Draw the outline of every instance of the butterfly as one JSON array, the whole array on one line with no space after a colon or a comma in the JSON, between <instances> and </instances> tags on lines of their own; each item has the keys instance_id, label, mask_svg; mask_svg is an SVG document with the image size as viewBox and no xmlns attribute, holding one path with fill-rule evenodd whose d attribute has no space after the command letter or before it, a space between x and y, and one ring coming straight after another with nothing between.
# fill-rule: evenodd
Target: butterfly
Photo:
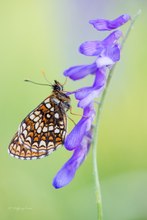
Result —
<instances>
[{"instance_id":1,"label":"butterfly","mask_svg":"<svg viewBox=\"0 0 147 220\"><path fill-rule=\"evenodd\" d=\"M21 123L16 133L10 143L8 149L8 153L12 156L18 159L26 160L37 159L42 158L48 155L55 150L64 143L65 138L67 131L67 120L66 113L70 108L70 98L63 90L63 86L58 81L54 80L54 84L51 85L53 90L51 95L49 96L38 106L30 113L26 117Z\"/></svg>"}]
</instances>

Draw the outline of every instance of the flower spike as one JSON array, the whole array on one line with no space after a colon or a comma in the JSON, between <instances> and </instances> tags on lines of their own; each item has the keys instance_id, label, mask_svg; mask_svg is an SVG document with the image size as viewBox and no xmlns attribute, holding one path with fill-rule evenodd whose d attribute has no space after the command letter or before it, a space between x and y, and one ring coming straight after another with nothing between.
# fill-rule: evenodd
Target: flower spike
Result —
<instances>
[{"instance_id":1,"label":"flower spike","mask_svg":"<svg viewBox=\"0 0 147 220\"><path fill-rule=\"evenodd\" d=\"M93 132L93 123L96 115L94 105L95 98L99 97L104 89L107 82L107 77L108 73L114 64L120 60L120 47L119 40L123 33L119 30L115 30L106 37L106 38L100 41L99 40L91 41L87 41L81 44L79 48L80 53L86 56L93 56L95 59L91 64L74 66L64 71L64 76L68 77L72 80L81 80L89 75L94 78L93 84L90 86L85 86L74 91L68 94L69 95L74 94L76 99L78 102L77 106L83 109L83 116L67 136L64 143L65 148L70 151L74 151L71 157L63 166L58 172L54 178L53 183L54 188L60 188L70 183L73 179L75 175L77 170L85 159L89 151L92 140ZM96 29L100 31L104 31L108 30L110 31L119 27L126 23L130 19L130 15L124 14L113 20L100 19L94 20L89 21Z\"/></svg>"}]
</instances>

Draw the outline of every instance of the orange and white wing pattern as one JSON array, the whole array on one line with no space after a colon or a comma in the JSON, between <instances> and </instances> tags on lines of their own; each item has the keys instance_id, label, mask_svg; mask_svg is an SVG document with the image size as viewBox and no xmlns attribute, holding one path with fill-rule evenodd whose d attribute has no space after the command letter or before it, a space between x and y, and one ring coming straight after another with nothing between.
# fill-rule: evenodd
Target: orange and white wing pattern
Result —
<instances>
[{"instance_id":1,"label":"orange and white wing pattern","mask_svg":"<svg viewBox=\"0 0 147 220\"><path fill-rule=\"evenodd\" d=\"M46 99L35 109L23 120L17 132L13 138L9 146L8 151L10 155L16 158L29 160L42 158L48 155L52 152L59 146L63 144L67 130L67 123L66 112L62 105L63 103L52 95Z\"/></svg>"}]
</instances>

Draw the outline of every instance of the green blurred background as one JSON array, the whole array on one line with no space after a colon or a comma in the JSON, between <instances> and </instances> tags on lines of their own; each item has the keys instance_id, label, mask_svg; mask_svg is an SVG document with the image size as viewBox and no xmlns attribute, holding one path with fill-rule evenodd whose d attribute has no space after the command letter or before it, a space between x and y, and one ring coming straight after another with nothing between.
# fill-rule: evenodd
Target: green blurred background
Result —
<instances>
[{"instance_id":1,"label":"green blurred background","mask_svg":"<svg viewBox=\"0 0 147 220\"><path fill-rule=\"evenodd\" d=\"M47 77L52 83L55 78L64 83L63 70L73 65L90 63L93 59L80 55L77 49L81 42L88 40L102 39L107 33L99 33L88 24L88 20L100 17L112 19L124 13L135 15L138 9L142 9L142 14L138 19L125 45L120 62L117 66L105 103L101 119L99 134L98 161L103 200L104 220L147 220L147 214L147 100L147 60L147 1L131 0L127 1L121 0L61 0L32 0L20 1L16 0L6 1L0 0L0 7L0 101L1 105L0 112L0 220L30 220L34 219L55 220L96 220L96 211L92 162L92 153L90 152L85 162L78 171L75 179L65 188L56 191L51 185L53 177L73 152L67 152L63 147L48 157L41 160L31 161L23 161L10 157L7 153L7 147L21 120L44 99L50 94L51 90L47 87L41 87L30 84L24 83L23 79L29 79L40 82L45 82L41 74L42 69L46 72ZM71 90L84 85L89 85L93 81L89 77L81 82L73 82L69 80L66 85L66 90ZM81 112L76 107L76 102L72 100L74 112ZM122 31L126 32L128 25L125 25ZM69 122L69 131L74 125ZM80 118L71 116L76 122Z\"/></svg>"}]
</instances>

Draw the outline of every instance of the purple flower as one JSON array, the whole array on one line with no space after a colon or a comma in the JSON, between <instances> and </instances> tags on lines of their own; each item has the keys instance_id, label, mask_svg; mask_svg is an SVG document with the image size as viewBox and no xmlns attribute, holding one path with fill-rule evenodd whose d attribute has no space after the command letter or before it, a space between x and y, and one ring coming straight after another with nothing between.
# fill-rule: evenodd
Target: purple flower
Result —
<instances>
[{"instance_id":1,"label":"purple flower","mask_svg":"<svg viewBox=\"0 0 147 220\"><path fill-rule=\"evenodd\" d=\"M110 35L103 40L101 41L88 41L83 43L79 48L80 53L81 53L87 56L97 56L99 57L105 55L107 51L111 51L114 46L117 45L117 39L118 41L121 36L122 36L122 32L119 30L112 32Z\"/></svg>"},{"instance_id":2,"label":"purple flower","mask_svg":"<svg viewBox=\"0 0 147 220\"><path fill-rule=\"evenodd\" d=\"M79 48L80 53L81 53L87 56L97 56L96 63L97 68L101 68L101 67L113 65L115 62L119 61L120 57L120 47L118 43L117 44L118 39L122 36L122 32L118 30L113 32L106 38L102 41L88 41L82 44L81 45Z\"/></svg>"},{"instance_id":3,"label":"purple flower","mask_svg":"<svg viewBox=\"0 0 147 220\"><path fill-rule=\"evenodd\" d=\"M71 67L68 69L64 71L64 75L67 76L73 80L78 80L83 78L90 74L92 74L96 72L97 68L97 66L95 62L93 64L87 65L82 65Z\"/></svg>"},{"instance_id":4,"label":"purple flower","mask_svg":"<svg viewBox=\"0 0 147 220\"><path fill-rule=\"evenodd\" d=\"M109 30L110 31L119 27L126 23L127 21L131 19L131 17L129 15L125 14L124 14L113 20L99 19L94 20L90 20L89 23L93 25L94 27L95 28L100 31L105 31Z\"/></svg>"},{"instance_id":5,"label":"purple flower","mask_svg":"<svg viewBox=\"0 0 147 220\"><path fill-rule=\"evenodd\" d=\"M88 131L84 138L80 144L75 150L72 156L63 166L58 172L57 174L53 180L53 185L55 188L59 188L63 187L71 182L74 177L76 172L79 167L83 162L85 160L86 156L88 153L90 147L91 141L91 133L89 132L88 134Z\"/></svg>"},{"instance_id":6,"label":"purple flower","mask_svg":"<svg viewBox=\"0 0 147 220\"><path fill-rule=\"evenodd\" d=\"M95 112L93 103L90 103L89 105L84 108L83 115L79 122L78 122L70 133L71 134L67 135L64 145L65 145L66 149L71 150L75 149L79 146L82 141L83 138L85 134L90 131L92 124L93 121L95 117Z\"/></svg>"},{"instance_id":7,"label":"purple flower","mask_svg":"<svg viewBox=\"0 0 147 220\"><path fill-rule=\"evenodd\" d=\"M122 34L121 30L115 30L107 36L104 40L100 41L87 41L81 44L79 48L80 53L86 56L93 56L96 58L92 64L74 66L64 71L64 75L69 78L73 80L80 80L86 76L91 75L94 77L94 81L92 85L77 89L76 91L68 93L68 95L74 94L76 99L78 100L78 107L83 108L83 116L67 136L64 143L66 150L73 150L73 154L71 158L67 161L59 171L55 177L53 181L53 186L56 188L60 188L68 184L74 177L76 172L79 167L83 162L89 150L91 143L92 139L93 123L95 117L94 102L95 98L99 97L99 96L105 87L107 80L107 73L114 64L120 60L120 46L118 41ZM130 15L121 15L121 16L112 21L103 19L91 20L90 23L98 30L112 30L117 28L126 23L130 19Z\"/></svg>"},{"instance_id":8,"label":"purple flower","mask_svg":"<svg viewBox=\"0 0 147 220\"><path fill-rule=\"evenodd\" d=\"M87 56L96 56L96 58L95 62L89 65L85 65L75 66L65 70L64 75L67 76L73 80L78 80L83 78L90 74L94 75L96 77L92 86L88 87L81 88L74 92L75 96L76 99L79 100L78 107L85 108L89 103L93 101L93 99L99 96L99 95L103 90L105 86L106 82L106 67L110 67L120 59L120 47L117 42L120 37L122 36L122 32L118 30L113 32L107 37L102 41L88 41L80 45L79 51L83 54Z\"/></svg>"},{"instance_id":9,"label":"purple flower","mask_svg":"<svg viewBox=\"0 0 147 220\"><path fill-rule=\"evenodd\" d=\"M104 88L106 83L106 68L100 68L98 69L97 67L97 71L95 73L95 79L93 85L89 87L84 87L76 91L75 92L75 97L78 101L79 99L78 107L80 107L84 109L87 106L94 100L94 98L98 97L101 92Z\"/></svg>"},{"instance_id":10,"label":"purple flower","mask_svg":"<svg viewBox=\"0 0 147 220\"><path fill-rule=\"evenodd\" d=\"M93 128L92 124L95 114L94 107L93 109L93 104L89 104L91 105L89 106L84 109L84 113L82 118L79 122L73 129L69 135L68 135L66 140L65 145L68 150L72 150L75 149L73 154L72 156L63 166L58 172L53 181L53 184L55 188L60 188L66 185L74 178L76 171L85 159L90 147L91 142L92 138L92 128Z\"/></svg>"}]
</instances>

